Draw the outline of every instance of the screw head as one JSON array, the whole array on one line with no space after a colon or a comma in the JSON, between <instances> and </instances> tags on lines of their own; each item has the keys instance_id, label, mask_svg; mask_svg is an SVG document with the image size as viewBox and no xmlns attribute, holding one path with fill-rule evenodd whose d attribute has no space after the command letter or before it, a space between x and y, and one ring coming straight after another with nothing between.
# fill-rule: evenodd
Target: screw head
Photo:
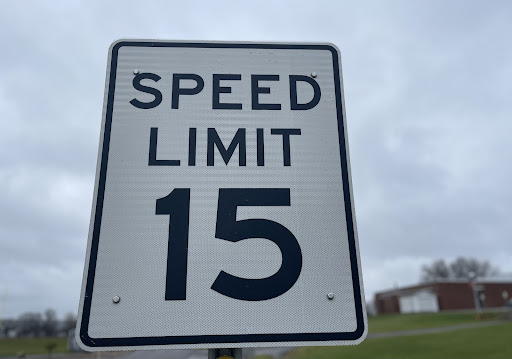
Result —
<instances>
[{"instance_id":1,"label":"screw head","mask_svg":"<svg viewBox=\"0 0 512 359\"><path fill-rule=\"evenodd\" d=\"M313 72L309 75L313 78L316 78L317 77L317 73L315 72Z\"/></svg>"},{"instance_id":2,"label":"screw head","mask_svg":"<svg viewBox=\"0 0 512 359\"><path fill-rule=\"evenodd\" d=\"M334 294L332 293L328 293L327 296L328 299L331 300L334 298Z\"/></svg>"},{"instance_id":3,"label":"screw head","mask_svg":"<svg viewBox=\"0 0 512 359\"><path fill-rule=\"evenodd\" d=\"M120 297L116 295L116 297L115 295L112 299L113 303L117 304L119 303L121 298Z\"/></svg>"},{"instance_id":4,"label":"screw head","mask_svg":"<svg viewBox=\"0 0 512 359\"><path fill-rule=\"evenodd\" d=\"M134 69L133 72L135 75L139 74L139 70L138 69Z\"/></svg>"}]
</instances>

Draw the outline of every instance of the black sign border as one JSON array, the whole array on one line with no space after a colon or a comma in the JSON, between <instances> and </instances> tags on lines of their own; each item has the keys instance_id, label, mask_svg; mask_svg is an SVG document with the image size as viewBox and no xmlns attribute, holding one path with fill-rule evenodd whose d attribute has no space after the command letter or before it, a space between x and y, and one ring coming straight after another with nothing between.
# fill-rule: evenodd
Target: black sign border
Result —
<instances>
[{"instance_id":1,"label":"black sign border","mask_svg":"<svg viewBox=\"0 0 512 359\"><path fill-rule=\"evenodd\" d=\"M196 42L118 41L111 49L111 57L106 114L103 136L103 142L98 187L89 264L88 268L80 330L80 338L83 344L92 348L179 345L235 343L255 343L325 341L356 341L364 335L365 327L361 297L357 253L356 249L351 197L343 115L339 57L337 48L328 44L299 44ZM92 298L103 206L109 149L118 57L119 51L122 46L137 47L160 47L205 48L280 49L326 50L332 53L340 152L344 199L348 237L357 324L356 330L352 332L336 332L314 333L220 335L169 336L155 337L95 338L91 338L88 334L88 330Z\"/></svg>"}]
</instances>

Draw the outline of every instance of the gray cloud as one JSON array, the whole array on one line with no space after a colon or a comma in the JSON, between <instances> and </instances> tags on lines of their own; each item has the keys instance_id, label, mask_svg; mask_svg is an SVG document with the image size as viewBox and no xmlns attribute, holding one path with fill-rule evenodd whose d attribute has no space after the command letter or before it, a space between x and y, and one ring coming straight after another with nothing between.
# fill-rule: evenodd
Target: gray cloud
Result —
<instances>
[{"instance_id":1,"label":"gray cloud","mask_svg":"<svg viewBox=\"0 0 512 359\"><path fill-rule=\"evenodd\" d=\"M138 38L279 41L331 41L341 47L352 170L363 270L367 297L385 287L416 282L421 265L440 257L472 256L488 260L512 273L512 246L510 241L512 208L510 139L512 111L512 50L509 44L511 4L504 1L489 6L485 2L433 1L423 3L370 1L356 4L340 2L291 2L243 4L239 2L192 4L121 2L116 3L68 1L64 3L34 2L29 6L21 2L10 2L0 16L1 45L0 110L0 296L6 287L5 314L13 317L24 311L56 307L60 313L76 310L83 266L98 145L108 45L119 38Z\"/></svg>"}]
</instances>

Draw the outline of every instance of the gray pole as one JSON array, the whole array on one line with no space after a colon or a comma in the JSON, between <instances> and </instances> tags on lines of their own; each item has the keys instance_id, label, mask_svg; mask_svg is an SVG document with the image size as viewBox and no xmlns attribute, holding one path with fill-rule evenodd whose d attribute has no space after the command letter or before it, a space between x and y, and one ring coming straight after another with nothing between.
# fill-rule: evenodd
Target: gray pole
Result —
<instances>
[{"instance_id":1,"label":"gray pole","mask_svg":"<svg viewBox=\"0 0 512 359\"><path fill-rule=\"evenodd\" d=\"M474 301L476 316L477 320L480 320L480 315L481 311L480 302L478 297L478 293L475 289L476 285L476 281L477 277L476 273L472 272L469 273L471 287Z\"/></svg>"},{"instance_id":2,"label":"gray pole","mask_svg":"<svg viewBox=\"0 0 512 359\"><path fill-rule=\"evenodd\" d=\"M208 359L242 359L242 348L238 348L230 349L220 348L222 349L209 349L208 352Z\"/></svg>"}]
</instances>

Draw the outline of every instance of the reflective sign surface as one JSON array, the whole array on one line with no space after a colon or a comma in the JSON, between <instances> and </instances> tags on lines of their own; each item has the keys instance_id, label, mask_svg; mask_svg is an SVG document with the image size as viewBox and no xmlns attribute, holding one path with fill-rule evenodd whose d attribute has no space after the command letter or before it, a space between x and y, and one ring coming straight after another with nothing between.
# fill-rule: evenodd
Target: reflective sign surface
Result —
<instances>
[{"instance_id":1,"label":"reflective sign surface","mask_svg":"<svg viewBox=\"0 0 512 359\"><path fill-rule=\"evenodd\" d=\"M332 44L205 43L120 41L111 46L102 130L91 225L77 331L79 341L90 350L235 347L356 344L367 334L348 161L339 52Z\"/></svg>"}]
</instances>

